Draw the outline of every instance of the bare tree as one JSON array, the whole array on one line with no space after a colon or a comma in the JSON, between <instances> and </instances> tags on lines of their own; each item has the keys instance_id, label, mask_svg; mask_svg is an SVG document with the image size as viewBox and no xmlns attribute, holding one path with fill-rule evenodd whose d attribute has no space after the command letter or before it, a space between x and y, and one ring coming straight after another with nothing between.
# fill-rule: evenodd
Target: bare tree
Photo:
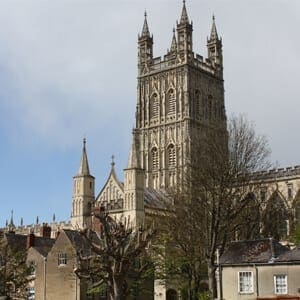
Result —
<instances>
[{"instance_id":1,"label":"bare tree","mask_svg":"<svg viewBox=\"0 0 300 300\"><path fill-rule=\"evenodd\" d=\"M227 133L215 126L205 132L199 141L199 145L193 145L193 150L190 171L186 176L186 183L180 190L175 192L174 205L166 224L170 239L175 243L179 254L186 256L189 278L189 299L197 299L197 295L200 290L200 270L205 263L208 269L209 287L213 300L216 296L216 281L215 277L216 267L215 263L217 251L222 254L228 242L244 232L245 226L250 230L246 236L252 236L257 234L258 215L251 212L254 208L256 212L260 203L254 198L249 196L250 193L255 194L261 185L261 181L252 174L257 171L269 168L270 164L268 159L270 151L265 137L257 135L252 124L247 121L244 116L232 117L228 123L228 129ZM244 219L246 210L251 210L250 214Z\"/></svg>"},{"instance_id":2,"label":"bare tree","mask_svg":"<svg viewBox=\"0 0 300 300\"><path fill-rule=\"evenodd\" d=\"M102 208L99 213L95 213L95 217L100 221L101 231L96 239L92 232L87 230L82 232L86 239L90 249L88 254L86 250L78 254L78 265L75 273L80 277L92 282L92 288L100 287L105 285L107 287L108 299L115 300L126 299L130 291L130 275L134 274L134 281L138 280L150 266L150 260L146 258L149 245L155 235L156 231L152 228L145 229L141 228L134 229L120 222L117 222L113 219Z\"/></svg>"}]
</instances>

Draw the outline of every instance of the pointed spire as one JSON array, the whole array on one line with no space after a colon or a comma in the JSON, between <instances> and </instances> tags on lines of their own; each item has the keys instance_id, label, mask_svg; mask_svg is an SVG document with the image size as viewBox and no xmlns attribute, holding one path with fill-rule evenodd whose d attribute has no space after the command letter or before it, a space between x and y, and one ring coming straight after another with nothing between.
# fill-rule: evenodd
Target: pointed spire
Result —
<instances>
[{"instance_id":1,"label":"pointed spire","mask_svg":"<svg viewBox=\"0 0 300 300\"><path fill-rule=\"evenodd\" d=\"M135 169L133 168L139 169L141 168L140 163L138 147L138 139L137 130L133 129L132 136L133 136L131 148L128 161L128 164L127 168L130 169Z\"/></svg>"},{"instance_id":2,"label":"pointed spire","mask_svg":"<svg viewBox=\"0 0 300 300\"><path fill-rule=\"evenodd\" d=\"M185 2L187 1L183 0L183 6L181 15L180 24L189 24L189 20L187 12Z\"/></svg>"},{"instance_id":3,"label":"pointed spire","mask_svg":"<svg viewBox=\"0 0 300 300\"><path fill-rule=\"evenodd\" d=\"M177 44L175 32L175 28L173 28L173 36L171 44L170 52L173 52L177 50Z\"/></svg>"},{"instance_id":4,"label":"pointed spire","mask_svg":"<svg viewBox=\"0 0 300 300\"><path fill-rule=\"evenodd\" d=\"M142 35L140 36L145 37L150 37L149 26L148 28L147 18L147 14L145 10L144 18L144 22L142 31Z\"/></svg>"},{"instance_id":5,"label":"pointed spire","mask_svg":"<svg viewBox=\"0 0 300 300\"><path fill-rule=\"evenodd\" d=\"M114 169L115 164L115 160L114 162L115 157L113 154L111 157L111 169Z\"/></svg>"},{"instance_id":6,"label":"pointed spire","mask_svg":"<svg viewBox=\"0 0 300 300\"><path fill-rule=\"evenodd\" d=\"M213 14L212 21L212 26L211 30L210 39L211 41L216 40L218 40L217 28L216 27L215 21L215 17Z\"/></svg>"},{"instance_id":7,"label":"pointed spire","mask_svg":"<svg viewBox=\"0 0 300 300\"><path fill-rule=\"evenodd\" d=\"M87 155L86 150L86 140L84 137L83 142L83 146L82 155L78 172L78 175L82 176L83 175L90 175L90 173L89 168Z\"/></svg>"},{"instance_id":8,"label":"pointed spire","mask_svg":"<svg viewBox=\"0 0 300 300\"><path fill-rule=\"evenodd\" d=\"M52 222L55 223L56 219L55 213L53 213Z\"/></svg>"},{"instance_id":9,"label":"pointed spire","mask_svg":"<svg viewBox=\"0 0 300 300\"><path fill-rule=\"evenodd\" d=\"M9 225L12 227L15 227L13 219L13 210L11 210L11 216Z\"/></svg>"}]
</instances>

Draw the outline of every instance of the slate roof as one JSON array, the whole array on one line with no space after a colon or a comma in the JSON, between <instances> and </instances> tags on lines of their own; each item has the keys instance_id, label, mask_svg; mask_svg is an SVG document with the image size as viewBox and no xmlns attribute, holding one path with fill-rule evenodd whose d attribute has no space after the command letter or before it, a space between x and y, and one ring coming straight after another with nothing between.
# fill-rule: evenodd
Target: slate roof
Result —
<instances>
[{"instance_id":1,"label":"slate roof","mask_svg":"<svg viewBox=\"0 0 300 300\"><path fill-rule=\"evenodd\" d=\"M282 245L278 242L272 239L258 239L256 240L240 241L236 241L231 243L228 248L220 258L220 263L223 265L237 265L242 264L265 263L276 262L280 260L285 262L284 257L289 257L288 253L293 252L287 247Z\"/></svg>"},{"instance_id":2,"label":"slate roof","mask_svg":"<svg viewBox=\"0 0 300 300\"><path fill-rule=\"evenodd\" d=\"M22 250L26 250L26 247L27 235L16 234L13 232L7 232L9 233L5 233L5 237L9 246L13 248ZM34 243L32 247L36 249L39 253L45 257L51 249L54 243L54 239L37 236L35 236L34 239Z\"/></svg>"},{"instance_id":3,"label":"slate roof","mask_svg":"<svg viewBox=\"0 0 300 300\"><path fill-rule=\"evenodd\" d=\"M63 230L73 246L76 251L90 251L90 244L89 242L83 234L78 231L74 230L64 229ZM96 233L92 231L90 231L90 236L91 240L95 243L99 243L100 240L99 239Z\"/></svg>"},{"instance_id":4,"label":"slate roof","mask_svg":"<svg viewBox=\"0 0 300 300\"><path fill-rule=\"evenodd\" d=\"M166 209L167 207L168 200L170 199L166 191L161 189L160 190L156 190L151 188L146 188L144 192L144 202L145 206L152 208L161 209Z\"/></svg>"}]
</instances>

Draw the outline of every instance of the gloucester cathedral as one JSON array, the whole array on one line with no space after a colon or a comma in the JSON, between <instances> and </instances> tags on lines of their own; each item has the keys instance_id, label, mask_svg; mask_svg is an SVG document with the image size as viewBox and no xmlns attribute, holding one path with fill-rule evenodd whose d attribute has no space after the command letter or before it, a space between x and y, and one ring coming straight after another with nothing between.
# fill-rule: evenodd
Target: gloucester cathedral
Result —
<instances>
[{"instance_id":1,"label":"gloucester cathedral","mask_svg":"<svg viewBox=\"0 0 300 300\"><path fill-rule=\"evenodd\" d=\"M7 227L21 234L35 233L36 239L31 236L28 243L30 257L37 263L36 274L40 274L31 285L37 299L62 299L87 299L83 288L72 272L71 254L58 258L64 260L66 266L68 256L70 268L57 270L57 256L66 243L71 247L67 249L77 249L78 229L93 228L92 210L96 207L105 207L110 214L118 219L126 219L133 227L138 226L157 214L163 207L161 201L173 187L180 186L189 170L189 162L193 161L193 153L206 130L216 124L225 134L227 125L224 94L222 40L218 35L214 16L207 43L207 53L205 57L193 52L193 24L189 18L184 0L180 18L170 38L170 47L164 57L153 57L153 37L149 29L146 13L143 26L138 38L138 68L136 114L135 127L132 132L132 140L128 163L124 171L124 180L119 180L112 161L110 173L101 191L95 191L95 179L90 172L85 139L83 143L82 155L78 171L74 178L71 214L71 222L61 223L53 222L47 226L40 224L15 227L12 219ZM257 195L268 206L278 202L289 214L289 218L281 219L282 237L288 236L291 221L300 223L300 165L289 168L266 171L259 174L264 183ZM154 283L154 299L166 299L167 286ZM42 250L34 245L39 243L37 236L56 237L59 230L61 232L55 241L45 243ZM60 289L47 289L48 285L60 286ZM68 280L63 279L69 271Z\"/></svg>"}]
</instances>

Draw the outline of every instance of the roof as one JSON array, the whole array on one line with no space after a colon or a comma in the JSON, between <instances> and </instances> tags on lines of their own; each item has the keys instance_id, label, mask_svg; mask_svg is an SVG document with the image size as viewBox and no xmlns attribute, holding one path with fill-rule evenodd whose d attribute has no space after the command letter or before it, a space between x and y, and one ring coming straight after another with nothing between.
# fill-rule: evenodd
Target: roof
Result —
<instances>
[{"instance_id":1,"label":"roof","mask_svg":"<svg viewBox=\"0 0 300 300\"><path fill-rule=\"evenodd\" d=\"M170 199L168 195L167 191L162 189L158 190L150 188L146 188L144 192L144 202L145 206L158 209L165 209L167 208L168 200Z\"/></svg>"},{"instance_id":2,"label":"roof","mask_svg":"<svg viewBox=\"0 0 300 300\"><path fill-rule=\"evenodd\" d=\"M91 249L90 244L88 240L82 232L74 230L64 229L63 230L64 234L65 233L67 237L70 241L76 251L82 250L83 251L87 251ZM90 231L90 237L91 241L96 242L94 243L99 243L99 239L97 235L94 231Z\"/></svg>"},{"instance_id":3,"label":"roof","mask_svg":"<svg viewBox=\"0 0 300 300\"><path fill-rule=\"evenodd\" d=\"M42 256L46 257L49 252L51 249L55 241L54 239L42 237L35 236L33 248L37 250Z\"/></svg>"},{"instance_id":4,"label":"roof","mask_svg":"<svg viewBox=\"0 0 300 300\"><path fill-rule=\"evenodd\" d=\"M264 263L277 262L284 254L287 255L287 253L292 251L287 247L282 245L278 242L273 239L258 239L256 240L240 241L236 241L231 243L228 248L220 258L220 263L223 265L236 265L243 264Z\"/></svg>"},{"instance_id":5,"label":"roof","mask_svg":"<svg viewBox=\"0 0 300 300\"><path fill-rule=\"evenodd\" d=\"M27 244L27 235L17 234L13 232L8 232L4 234L9 247L16 249L22 250L26 250ZM54 243L54 239L43 237L38 236L34 236L34 243L32 247L36 249L42 256L47 256L48 253L51 249Z\"/></svg>"}]
</instances>

